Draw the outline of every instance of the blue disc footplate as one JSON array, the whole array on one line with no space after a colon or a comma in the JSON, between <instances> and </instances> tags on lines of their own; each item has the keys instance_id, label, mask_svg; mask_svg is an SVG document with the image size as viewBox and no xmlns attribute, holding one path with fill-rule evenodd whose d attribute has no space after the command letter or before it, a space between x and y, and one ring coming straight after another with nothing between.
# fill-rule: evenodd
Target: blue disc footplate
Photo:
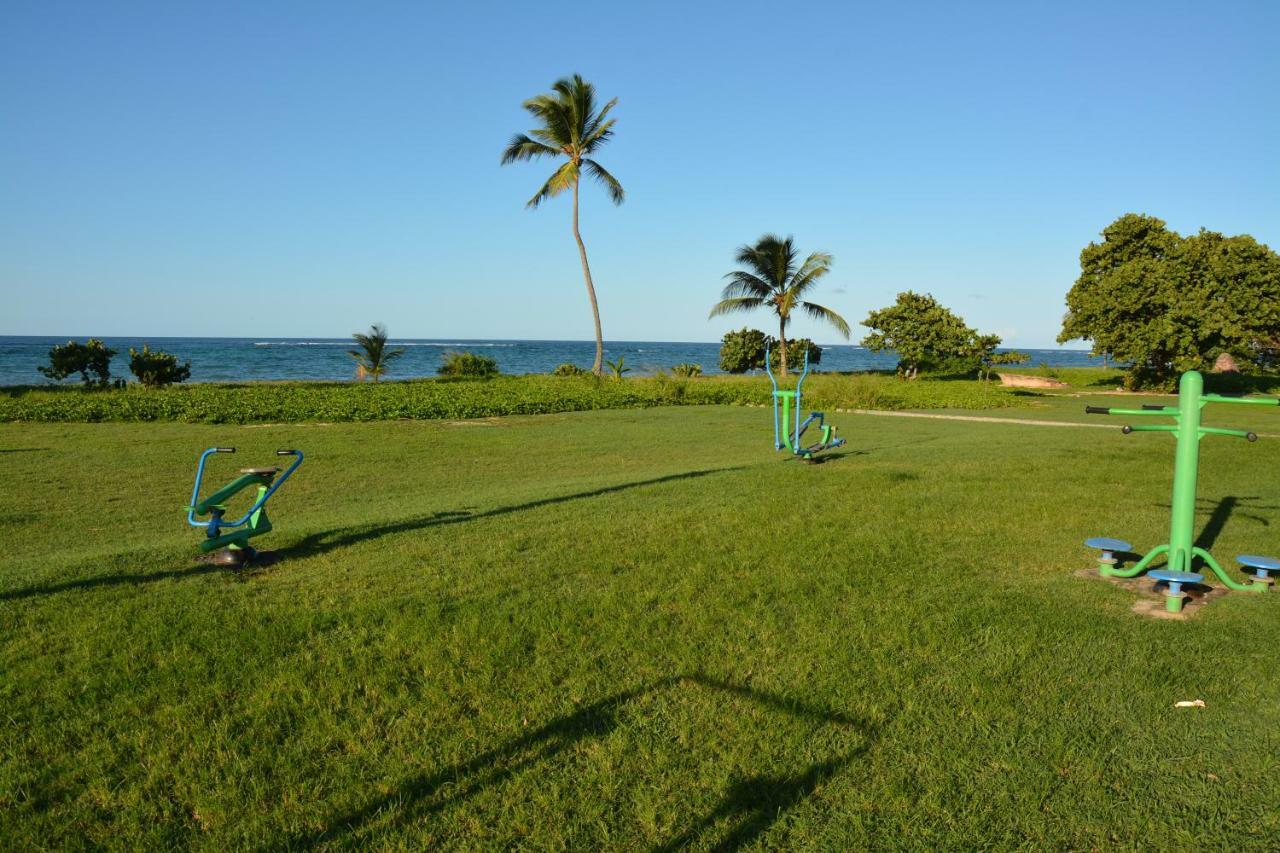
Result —
<instances>
[{"instance_id":1,"label":"blue disc footplate","mask_svg":"<svg viewBox=\"0 0 1280 853\"><path fill-rule=\"evenodd\" d=\"M1200 583L1203 579L1203 575L1196 573L1159 569L1147 573L1150 578L1160 581L1171 583L1183 584L1188 583Z\"/></svg>"},{"instance_id":2,"label":"blue disc footplate","mask_svg":"<svg viewBox=\"0 0 1280 853\"><path fill-rule=\"evenodd\" d=\"M1113 552L1120 551L1127 552L1132 549L1131 544L1123 540L1107 537L1094 537L1085 541L1085 545L1090 548Z\"/></svg>"},{"instance_id":3,"label":"blue disc footplate","mask_svg":"<svg viewBox=\"0 0 1280 853\"><path fill-rule=\"evenodd\" d=\"M1237 562L1245 566L1272 571L1280 570L1280 559L1255 555L1241 555L1236 557Z\"/></svg>"}]
</instances>

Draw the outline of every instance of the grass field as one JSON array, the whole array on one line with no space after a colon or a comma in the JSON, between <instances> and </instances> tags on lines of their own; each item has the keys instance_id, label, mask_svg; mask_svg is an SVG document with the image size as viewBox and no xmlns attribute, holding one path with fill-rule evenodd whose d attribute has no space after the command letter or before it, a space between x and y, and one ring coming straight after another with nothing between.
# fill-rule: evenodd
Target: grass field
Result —
<instances>
[{"instance_id":1,"label":"grass field","mask_svg":"<svg viewBox=\"0 0 1280 853\"><path fill-rule=\"evenodd\" d=\"M489 848L730 849L750 845L807 849L1136 848L1275 849L1280 835L1280 594L1224 596L1184 623L1135 616L1131 592L1075 573L1091 562L1080 541L1104 533L1148 547L1166 534L1172 441L1111 431L843 414L834 418L850 443L823 465L801 465L773 452L768 410L734 407L681 407L455 421L400 421L334 425L0 424L0 848L366 849ZM236 444L235 465L273 463L276 446L300 446L308 459L271 506L276 529L260 542L284 559L240 574L195 564L197 534L182 521L198 450ZM1201 540L1224 561L1243 551L1277 553L1280 440L1203 442ZM1083 421L1084 398L1059 397L995 415ZM1280 435L1280 414L1231 409L1208 420ZM1174 710L1174 701L1199 697L1207 708Z\"/></svg>"}]
</instances>

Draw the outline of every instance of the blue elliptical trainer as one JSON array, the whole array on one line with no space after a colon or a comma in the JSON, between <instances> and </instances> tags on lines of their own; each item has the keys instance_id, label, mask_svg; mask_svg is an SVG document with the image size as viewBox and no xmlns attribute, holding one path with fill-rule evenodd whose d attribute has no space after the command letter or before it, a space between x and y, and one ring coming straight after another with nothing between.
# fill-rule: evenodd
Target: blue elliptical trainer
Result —
<instances>
[{"instance_id":1,"label":"blue elliptical trainer","mask_svg":"<svg viewBox=\"0 0 1280 853\"><path fill-rule=\"evenodd\" d=\"M806 350L803 371L794 390L780 390L771 368L770 349L766 347L765 359L767 372L772 383L775 430L775 449L780 451L784 448L805 461L812 461L819 453L845 444L845 439L835 437L836 429L832 426L825 425L823 412L811 412L805 420L801 422L802 405L801 390L803 383L809 372L809 356ZM821 441L807 447L801 446L800 441L805 431L815 420L822 431ZM791 412L793 402L795 411L793 430Z\"/></svg>"}]
</instances>

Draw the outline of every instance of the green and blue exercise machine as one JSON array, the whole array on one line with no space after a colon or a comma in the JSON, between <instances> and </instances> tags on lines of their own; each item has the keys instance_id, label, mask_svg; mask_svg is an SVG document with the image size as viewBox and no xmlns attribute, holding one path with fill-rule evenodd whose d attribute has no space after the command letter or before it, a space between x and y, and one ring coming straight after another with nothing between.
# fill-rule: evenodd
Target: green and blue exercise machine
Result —
<instances>
[{"instance_id":1,"label":"green and blue exercise machine","mask_svg":"<svg viewBox=\"0 0 1280 853\"><path fill-rule=\"evenodd\" d=\"M234 447L212 447L204 451L199 459L187 520L191 526L205 528L206 537L199 547L203 553L215 552L213 562L218 565L243 566L257 553L249 544L250 539L265 534L273 528L266 511L266 504L303 461L303 454L295 449L278 449L275 455L293 457L293 461L285 471L278 467L241 468L238 477L201 500L199 496L207 460L214 454L236 452ZM225 519L230 499L246 489L256 489L257 493L251 505L238 520ZM202 521L199 516L209 516Z\"/></svg>"},{"instance_id":2,"label":"green and blue exercise machine","mask_svg":"<svg viewBox=\"0 0 1280 853\"><path fill-rule=\"evenodd\" d=\"M1208 403L1224 403L1274 407L1280 404L1280 399L1235 397L1203 393L1203 376L1198 371L1188 371L1180 379L1177 406L1145 405L1140 409L1086 406L1086 413L1143 417L1172 417L1174 424L1126 425L1121 430L1126 434L1137 432L1165 432L1174 434L1176 444L1169 541L1153 548L1129 569L1117 569L1115 553L1132 551L1132 546L1127 541L1106 537L1091 538L1084 544L1100 552L1098 559L1100 575L1131 579L1146 570L1158 556L1166 556L1164 567L1146 574L1164 588L1167 611L1176 613L1182 610L1185 586L1202 582L1205 576L1193 570L1197 560L1202 561L1227 588L1239 591L1264 592L1273 581L1271 573L1280 570L1280 560L1256 555L1239 555L1236 562L1254 571L1249 583L1243 583L1231 577L1206 549L1194 545L1195 512L1200 442L1207 434L1243 438L1250 442L1258 440L1256 434L1242 430L1202 426L1201 411Z\"/></svg>"},{"instance_id":3,"label":"green and blue exercise machine","mask_svg":"<svg viewBox=\"0 0 1280 853\"><path fill-rule=\"evenodd\" d=\"M770 349L766 347L765 364L773 389L772 397L773 401L775 429L775 450L786 449L796 456L806 461L813 461L818 454L845 444L845 439L836 437L836 428L825 424L824 413L812 412L801 423L802 409L802 385L809 372L809 354L805 352L804 367L794 390L781 390L771 368ZM821 438L817 443L807 446L800 444L804 433L815 421L821 432ZM794 422L791 414L794 407Z\"/></svg>"}]
</instances>

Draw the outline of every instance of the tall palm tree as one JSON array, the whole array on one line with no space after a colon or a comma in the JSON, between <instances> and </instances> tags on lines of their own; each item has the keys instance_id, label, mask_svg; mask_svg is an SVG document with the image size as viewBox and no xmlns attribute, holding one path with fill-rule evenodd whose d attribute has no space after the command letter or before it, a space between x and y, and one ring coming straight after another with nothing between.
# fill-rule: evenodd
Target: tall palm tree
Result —
<instances>
[{"instance_id":1,"label":"tall palm tree","mask_svg":"<svg viewBox=\"0 0 1280 853\"><path fill-rule=\"evenodd\" d=\"M388 334L385 326L379 323L374 323L367 334L356 332L351 336L359 348L348 350L347 354L357 363L357 378L372 377L376 383L386 372L390 363L404 354L404 348L387 350Z\"/></svg>"},{"instance_id":2,"label":"tall palm tree","mask_svg":"<svg viewBox=\"0 0 1280 853\"><path fill-rule=\"evenodd\" d=\"M781 375L785 377L788 371L786 330L794 310L798 308L810 317L830 324L847 340L851 334L849 324L835 311L802 299L830 269L833 259L829 253L813 252L797 267L797 255L791 235L784 239L767 233L753 245L743 245L738 251L735 261L748 267L725 274L730 283L723 288L721 301L710 311L710 317L767 307L778 316Z\"/></svg>"},{"instance_id":3,"label":"tall palm tree","mask_svg":"<svg viewBox=\"0 0 1280 853\"><path fill-rule=\"evenodd\" d=\"M583 172L601 183L616 206L624 201L624 191L619 182L591 157L612 137L615 120L605 118L618 101L615 97L597 111L594 87L576 74L555 82L550 93L539 95L524 102L523 106L540 124L527 134L514 134L502 156L502 165L544 157L563 157L567 159L548 179L526 205L533 209L546 199L571 189L573 196L572 231L577 244L594 320L596 349L593 371L598 376L602 372L603 342L599 308L585 248L579 229L579 179Z\"/></svg>"}]
</instances>

